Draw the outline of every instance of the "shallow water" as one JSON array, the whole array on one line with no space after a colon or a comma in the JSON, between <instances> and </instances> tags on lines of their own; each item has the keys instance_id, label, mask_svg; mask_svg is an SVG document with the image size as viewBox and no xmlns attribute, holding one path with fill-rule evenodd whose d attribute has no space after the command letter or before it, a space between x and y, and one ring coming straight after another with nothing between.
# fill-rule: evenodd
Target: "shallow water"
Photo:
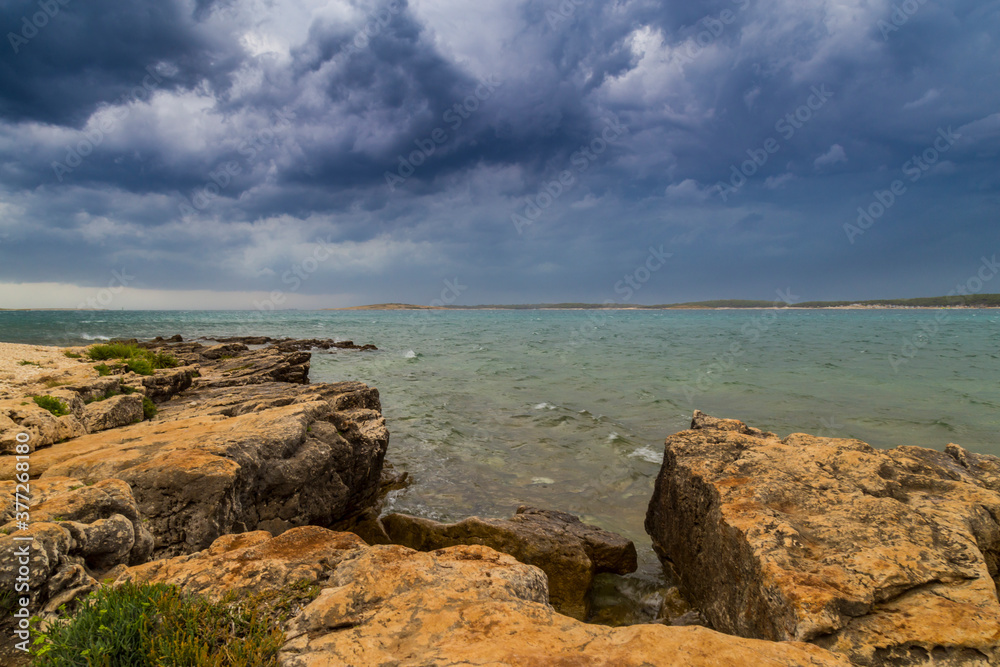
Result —
<instances>
[{"instance_id":1,"label":"shallow water","mask_svg":"<svg viewBox=\"0 0 1000 667\"><path fill-rule=\"evenodd\" d=\"M695 407L716 416L734 417L782 435L797 431L862 439L876 446L917 445L941 449L951 441L978 452L1000 455L1000 310L769 311L292 311L265 313L227 312L0 312L0 341L51 344L80 344L111 337L266 335L347 339L379 346L379 352L314 352L313 381L361 380L379 388L391 435L388 459L398 468L410 472L414 484L391 497L391 509L449 521L472 515L508 517L521 504L564 510L635 540L640 552L640 579L656 579L660 572L642 525L666 436L687 426Z\"/></svg>"}]
</instances>

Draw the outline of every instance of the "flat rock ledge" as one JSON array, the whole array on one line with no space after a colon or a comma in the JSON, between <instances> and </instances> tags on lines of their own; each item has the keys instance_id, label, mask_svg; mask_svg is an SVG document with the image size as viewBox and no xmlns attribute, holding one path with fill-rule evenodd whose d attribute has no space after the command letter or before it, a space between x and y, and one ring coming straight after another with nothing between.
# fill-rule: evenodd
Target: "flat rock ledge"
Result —
<instances>
[{"instance_id":1,"label":"flat rock ledge","mask_svg":"<svg viewBox=\"0 0 1000 667\"><path fill-rule=\"evenodd\" d=\"M213 599L233 591L244 594L281 589L303 582L320 586L320 593L289 621L279 661L283 667L349 666L362 667L391 665L400 667L581 665L607 667L648 667L652 665L695 667L741 664L769 667L847 667L847 661L812 644L771 642L727 636L704 628L645 625L617 628L585 624L557 613L549 604L546 577L542 571L484 546L461 546L421 553L398 545L368 546L356 535L300 526L275 537L262 531L220 537L208 550L127 569L118 580L171 583Z\"/></svg>"},{"instance_id":2,"label":"flat rock ledge","mask_svg":"<svg viewBox=\"0 0 1000 667\"><path fill-rule=\"evenodd\" d=\"M551 604L561 613L580 620L588 620L590 593L595 576L600 573L627 574L637 570L637 554L634 544L624 537L585 523L571 514L522 506L512 519L486 519L471 517L453 524L446 524L402 514L389 514L380 519L391 543L422 551L431 551L459 545L483 545L512 556L521 562L539 567L547 576Z\"/></svg>"},{"instance_id":3,"label":"flat rock ledge","mask_svg":"<svg viewBox=\"0 0 1000 667\"><path fill-rule=\"evenodd\" d=\"M735 420L716 419L696 411L691 428L669 437L645 523L657 553L685 594L717 630L744 637L811 642L847 657L854 665L1000 665L1000 603L997 592L1000 551L1000 458L973 454L951 443L944 452L910 446L880 451L861 441L793 434L783 439Z\"/></svg>"},{"instance_id":4,"label":"flat rock ledge","mask_svg":"<svg viewBox=\"0 0 1000 667\"><path fill-rule=\"evenodd\" d=\"M207 347L200 344L166 341L147 345L174 355L185 365L143 377L120 369L117 374L100 377L91 360L66 358L60 349L50 353L39 352L39 363L51 364L54 370L8 384L0 415L0 436L13 443L18 431L31 435L30 475L33 495L49 481L64 478L89 488L107 480L120 480L128 488L142 526L140 543L153 536L144 556L158 558L203 550L223 534L262 530L276 534L299 525L339 526L351 523L376 504L388 438L377 390L360 383L308 384L309 352L268 348L251 350L241 343ZM36 406L28 397L39 393L58 396L72 413L58 418ZM14 479L16 461L11 447L0 452L0 479ZM155 418L143 420L142 397L152 398L159 410ZM47 386L57 369L64 379L57 388ZM91 403L87 400L123 391L133 392Z\"/></svg>"}]
</instances>

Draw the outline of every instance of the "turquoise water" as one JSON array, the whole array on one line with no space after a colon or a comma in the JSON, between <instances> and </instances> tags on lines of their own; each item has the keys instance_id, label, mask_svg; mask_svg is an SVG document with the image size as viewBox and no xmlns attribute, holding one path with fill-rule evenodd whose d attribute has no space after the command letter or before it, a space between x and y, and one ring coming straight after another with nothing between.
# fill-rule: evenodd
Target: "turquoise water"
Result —
<instances>
[{"instance_id":1,"label":"turquoise water","mask_svg":"<svg viewBox=\"0 0 1000 667\"><path fill-rule=\"evenodd\" d=\"M0 312L0 341L74 345L110 337L265 335L346 339L378 345L379 352L314 352L313 381L361 380L379 388L391 435L389 461L412 474L413 485L391 498L392 509L452 521L469 515L510 516L520 503L568 511L634 539L640 548L641 574L652 576L658 569L641 524L667 435L686 427L694 408L719 416L734 417L782 435L798 431L864 440L876 446L917 445L941 449L951 441L974 451L1000 455L1000 310L924 311L480 311L188 312Z\"/></svg>"}]
</instances>

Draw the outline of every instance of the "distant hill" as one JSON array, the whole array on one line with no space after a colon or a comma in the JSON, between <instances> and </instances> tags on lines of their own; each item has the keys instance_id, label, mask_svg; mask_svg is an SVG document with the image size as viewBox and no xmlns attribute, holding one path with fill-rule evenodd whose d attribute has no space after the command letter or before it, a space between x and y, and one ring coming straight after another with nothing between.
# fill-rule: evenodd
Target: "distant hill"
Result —
<instances>
[{"instance_id":1,"label":"distant hill","mask_svg":"<svg viewBox=\"0 0 1000 667\"><path fill-rule=\"evenodd\" d=\"M948 296L902 299L886 299L859 301L811 301L787 304L781 302L761 300L740 300L734 299L652 305L624 304L555 303L551 304L510 304L463 306L443 306L437 307L395 303L371 305L328 310L538 310L556 309L571 310L577 309L616 310L621 309L654 310L769 308L830 308L839 309L858 308L951 308L955 307L976 308L1000 308L1000 294L980 294L964 296Z\"/></svg>"}]
</instances>

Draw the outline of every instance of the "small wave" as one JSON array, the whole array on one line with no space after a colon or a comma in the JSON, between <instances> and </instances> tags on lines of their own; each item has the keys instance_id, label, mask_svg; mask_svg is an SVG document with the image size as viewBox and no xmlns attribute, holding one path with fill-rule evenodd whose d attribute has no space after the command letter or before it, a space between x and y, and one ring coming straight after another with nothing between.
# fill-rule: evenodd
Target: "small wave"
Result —
<instances>
[{"instance_id":1,"label":"small wave","mask_svg":"<svg viewBox=\"0 0 1000 667\"><path fill-rule=\"evenodd\" d=\"M107 336L97 335L93 335L86 333L81 333L80 335L82 339L89 340L111 340L111 338Z\"/></svg>"},{"instance_id":2,"label":"small wave","mask_svg":"<svg viewBox=\"0 0 1000 667\"><path fill-rule=\"evenodd\" d=\"M536 410L543 410L545 409L549 410L553 410L557 409L557 407L546 402L542 402L532 407Z\"/></svg>"},{"instance_id":3,"label":"small wave","mask_svg":"<svg viewBox=\"0 0 1000 667\"><path fill-rule=\"evenodd\" d=\"M641 459L650 463L661 464L663 461L663 451L658 452L648 446L644 446L630 453L629 457Z\"/></svg>"},{"instance_id":4,"label":"small wave","mask_svg":"<svg viewBox=\"0 0 1000 667\"><path fill-rule=\"evenodd\" d=\"M404 357L408 359L412 359L417 357L419 355L412 350L410 350L405 353Z\"/></svg>"},{"instance_id":5,"label":"small wave","mask_svg":"<svg viewBox=\"0 0 1000 667\"><path fill-rule=\"evenodd\" d=\"M610 435L608 436L607 440L610 442L614 442L624 440L621 435L616 432L612 431Z\"/></svg>"},{"instance_id":6,"label":"small wave","mask_svg":"<svg viewBox=\"0 0 1000 667\"><path fill-rule=\"evenodd\" d=\"M550 478L544 477L535 477L531 479L531 484L536 485L543 485L554 484L555 480Z\"/></svg>"}]
</instances>

